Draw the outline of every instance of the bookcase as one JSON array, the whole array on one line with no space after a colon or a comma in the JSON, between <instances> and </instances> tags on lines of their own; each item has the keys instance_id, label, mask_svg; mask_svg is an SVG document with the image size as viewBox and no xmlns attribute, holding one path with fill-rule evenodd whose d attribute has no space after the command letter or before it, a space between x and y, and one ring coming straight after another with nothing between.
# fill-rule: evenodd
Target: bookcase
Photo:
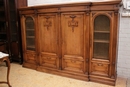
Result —
<instances>
[{"instance_id":1,"label":"bookcase","mask_svg":"<svg viewBox=\"0 0 130 87\"><path fill-rule=\"evenodd\" d=\"M98 2L75 3L66 4L35 6L24 8L20 8L19 10L21 22L21 31L22 37L23 55L24 59L23 66L29 68L44 72L56 74L69 77L83 80L88 81L92 81L111 85L115 85L116 79L116 54L117 48L118 24L118 20L119 14L118 12L121 0L114 0L116 1Z\"/></svg>"},{"instance_id":2,"label":"bookcase","mask_svg":"<svg viewBox=\"0 0 130 87\"><path fill-rule=\"evenodd\" d=\"M22 63L22 58L21 54L22 56L21 49L21 41L20 36L21 36L19 24L18 12L17 10L18 6L17 8L18 4L17 6L18 1L16 0L0 0L0 43L3 44L4 44L2 48L1 46L0 51L3 51L3 48L5 49L7 53L9 53L10 62L11 61L16 61L20 63Z\"/></svg>"}]
</instances>

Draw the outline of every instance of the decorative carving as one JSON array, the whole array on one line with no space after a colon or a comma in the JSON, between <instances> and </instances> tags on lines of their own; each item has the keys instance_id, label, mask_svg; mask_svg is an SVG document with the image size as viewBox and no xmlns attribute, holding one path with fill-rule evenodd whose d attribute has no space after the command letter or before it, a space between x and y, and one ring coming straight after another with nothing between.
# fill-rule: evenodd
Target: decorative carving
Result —
<instances>
[{"instance_id":1,"label":"decorative carving","mask_svg":"<svg viewBox=\"0 0 130 87\"><path fill-rule=\"evenodd\" d=\"M72 27L72 31L74 32L74 27L78 27L78 21L76 21L73 19L77 17L75 15L71 15L70 18L72 18L72 21L68 21L68 26L71 27Z\"/></svg>"},{"instance_id":2,"label":"decorative carving","mask_svg":"<svg viewBox=\"0 0 130 87\"><path fill-rule=\"evenodd\" d=\"M52 22L50 21L49 20L50 17L48 16L46 17L44 18L46 18L46 22L44 24L45 28L46 26L48 31L49 27L53 26L52 25Z\"/></svg>"},{"instance_id":3,"label":"decorative carving","mask_svg":"<svg viewBox=\"0 0 130 87\"><path fill-rule=\"evenodd\" d=\"M36 17L37 15L37 10L34 10L34 13Z\"/></svg>"},{"instance_id":4,"label":"decorative carving","mask_svg":"<svg viewBox=\"0 0 130 87\"><path fill-rule=\"evenodd\" d=\"M95 14L97 13L92 13L92 18Z\"/></svg>"},{"instance_id":5,"label":"decorative carving","mask_svg":"<svg viewBox=\"0 0 130 87\"><path fill-rule=\"evenodd\" d=\"M107 13L112 17L112 12Z\"/></svg>"},{"instance_id":6,"label":"decorative carving","mask_svg":"<svg viewBox=\"0 0 130 87\"><path fill-rule=\"evenodd\" d=\"M90 6L86 6L86 15L90 15Z\"/></svg>"}]
</instances>

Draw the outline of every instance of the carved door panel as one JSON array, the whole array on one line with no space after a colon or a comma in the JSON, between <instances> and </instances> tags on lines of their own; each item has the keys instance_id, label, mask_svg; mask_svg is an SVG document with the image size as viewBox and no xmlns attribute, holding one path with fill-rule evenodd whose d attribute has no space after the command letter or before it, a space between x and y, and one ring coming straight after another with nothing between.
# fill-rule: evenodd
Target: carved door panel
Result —
<instances>
[{"instance_id":1,"label":"carved door panel","mask_svg":"<svg viewBox=\"0 0 130 87\"><path fill-rule=\"evenodd\" d=\"M90 51L91 52L90 57L91 58L90 61L90 75L104 76L111 77L112 75L111 76L112 67L112 63L113 59L112 54L114 47L112 47L113 39L112 40L113 36L113 29L114 13L112 12L92 12L91 17L91 28L92 28L90 32L91 36L90 35L91 40L90 45L91 43L90 48L91 48Z\"/></svg>"},{"instance_id":2,"label":"carved door panel","mask_svg":"<svg viewBox=\"0 0 130 87\"><path fill-rule=\"evenodd\" d=\"M60 67L59 66L58 50L58 35L57 22L58 24L57 19L57 14L39 14L38 17L39 22L38 20L38 25L40 32L40 65L47 67L56 68Z\"/></svg>"},{"instance_id":3,"label":"carved door panel","mask_svg":"<svg viewBox=\"0 0 130 87\"><path fill-rule=\"evenodd\" d=\"M64 13L61 15L61 19L62 33L62 69L66 71L81 73L82 73L86 72L85 57L84 51L85 49L84 39L85 35L85 29L84 25L85 21L84 18L85 20L85 13L81 13L83 12L79 13Z\"/></svg>"}]
</instances>

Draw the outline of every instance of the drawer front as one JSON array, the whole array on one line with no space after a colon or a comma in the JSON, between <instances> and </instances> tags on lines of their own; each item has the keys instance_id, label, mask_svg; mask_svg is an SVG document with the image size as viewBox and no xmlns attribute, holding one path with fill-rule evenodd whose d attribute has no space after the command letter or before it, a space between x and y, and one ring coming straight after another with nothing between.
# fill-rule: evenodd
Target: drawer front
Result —
<instances>
[{"instance_id":1,"label":"drawer front","mask_svg":"<svg viewBox=\"0 0 130 87\"><path fill-rule=\"evenodd\" d=\"M26 53L25 54L24 61L30 63L36 64L36 56L35 52L28 52Z\"/></svg>"},{"instance_id":2,"label":"drawer front","mask_svg":"<svg viewBox=\"0 0 130 87\"><path fill-rule=\"evenodd\" d=\"M83 70L84 66L84 62L83 61L75 60L68 59L64 59L63 62L63 68L62 66L63 70L65 70L74 72L83 73L84 72L84 68Z\"/></svg>"},{"instance_id":3,"label":"drawer front","mask_svg":"<svg viewBox=\"0 0 130 87\"><path fill-rule=\"evenodd\" d=\"M100 62L92 62L91 69L91 74L99 75L108 76L109 74L108 70L109 72L109 66L110 68L109 64Z\"/></svg>"},{"instance_id":4,"label":"drawer front","mask_svg":"<svg viewBox=\"0 0 130 87\"><path fill-rule=\"evenodd\" d=\"M41 65L44 66L48 67L57 68L57 57L51 56L41 56Z\"/></svg>"}]
</instances>

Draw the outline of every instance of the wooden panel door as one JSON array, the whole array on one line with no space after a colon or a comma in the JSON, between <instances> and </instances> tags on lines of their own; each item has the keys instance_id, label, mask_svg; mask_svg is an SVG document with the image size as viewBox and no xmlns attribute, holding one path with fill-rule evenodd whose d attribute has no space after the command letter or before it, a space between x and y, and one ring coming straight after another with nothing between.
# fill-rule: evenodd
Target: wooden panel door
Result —
<instances>
[{"instance_id":1,"label":"wooden panel door","mask_svg":"<svg viewBox=\"0 0 130 87\"><path fill-rule=\"evenodd\" d=\"M43 66L53 68L57 68L59 67L59 63L58 50L58 33L57 22L58 24L57 19L57 14L39 14L38 17L39 22L38 20L38 25L40 32L40 58L39 62L40 60L40 65Z\"/></svg>"},{"instance_id":2,"label":"wooden panel door","mask_svg":"<svg viewBox=\"0 0 130 87\"><path fill-rule=\"evenodd\" d=\"M85 73L86 71L86 67L85 56L86 58L85 51L85 25L84 27L85 21L85 13L81 12L82 13L78 12L80 13L73 12L75 13L62 13L61 18L62 34L62 68L63 70L71 73L75 72L76 73Z\"/></svg>"}]
</instances>

